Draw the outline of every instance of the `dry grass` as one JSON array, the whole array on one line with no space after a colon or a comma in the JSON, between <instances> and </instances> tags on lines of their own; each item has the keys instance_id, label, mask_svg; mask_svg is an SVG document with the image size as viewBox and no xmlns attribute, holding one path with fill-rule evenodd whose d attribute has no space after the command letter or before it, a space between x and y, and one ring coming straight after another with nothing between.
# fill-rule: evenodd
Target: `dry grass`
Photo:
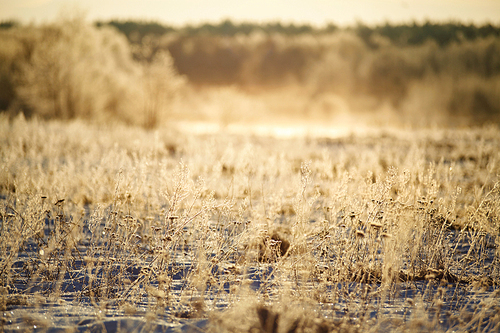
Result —
<instances>
[{"instance_id":1,"label":"dry grass","mask_svg":"<svg viewBox=\"0 0 500 333\"><path fill-rule=\"evenodd\" d=\"M68 122L27 120L20 116L10 121L5 116L0 119L0 266L2 329L45 330L51 327L97 330L164 330L171 328L237 332L418 331L496 331L500 324L499 301L500 187L500 136L497 127L463 130L380 131L376 134L334 138L297 137L284 140L263 136L218 134L196 135L165 128L150 132L134 127L93 125L77 121Z\"/></svg>"}]
</instances>

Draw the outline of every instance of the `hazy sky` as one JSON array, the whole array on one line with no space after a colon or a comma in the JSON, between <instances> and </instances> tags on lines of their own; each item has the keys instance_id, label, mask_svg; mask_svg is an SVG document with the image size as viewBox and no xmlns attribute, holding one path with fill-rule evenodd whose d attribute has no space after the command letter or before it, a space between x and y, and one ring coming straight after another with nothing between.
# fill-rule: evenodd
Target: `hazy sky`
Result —
<instances>
[{"instance_id":1,"label":"hazy sky","mask_svg":"<svg viewBox=\"0 0 500 333\"><path fill-rule=\"evenodd\" d=\"M355 24L358 20L371 24L389 21L394 23L416 21L421 22L427 19L434 21L457 20L467 23L471 22L480 23L490 22L496 24L500 24L500 0L252 0L89 0L0 0L0 20L16 19L25 22L41 22L53 20L63 8L70 10L75 7L85 11L89 20L128 19L137 19L156 20L164 23L178 25L203 21L217 22L228 17L236 21L274 21L278 20L286 22L309 23L320 25L330 22L341 25Z\"/></svg>"}]
</instances>

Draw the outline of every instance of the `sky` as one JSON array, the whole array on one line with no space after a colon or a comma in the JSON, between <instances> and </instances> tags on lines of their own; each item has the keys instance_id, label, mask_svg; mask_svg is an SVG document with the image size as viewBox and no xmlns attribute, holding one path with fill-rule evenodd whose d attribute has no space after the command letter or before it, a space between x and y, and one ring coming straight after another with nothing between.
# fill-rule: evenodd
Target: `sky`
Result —
<instances>
[{"instance_id":1,"label":"sky","mask_svg":"<svg viewBox=\"0 0 500 333\"><path fill-rule=\"evenodd\" d=\"M487 23L500 24L500 0L251 0L79 0L0 0L0 21L13 19L26 23L39 23L53 21L58 15L76 10L84 12L89 20L129 19L155 21L171 25L196 24L202 22L210 22L215 23L228 18L236 22L262 22L279 21L289 23L306 23L318 26L333 23L342 26L353 25L360 21L370 25L388 22L394 23L421 22L428 20L439 22L452 20L468 23L482 24Z\"/></svg>"}]
</instances>

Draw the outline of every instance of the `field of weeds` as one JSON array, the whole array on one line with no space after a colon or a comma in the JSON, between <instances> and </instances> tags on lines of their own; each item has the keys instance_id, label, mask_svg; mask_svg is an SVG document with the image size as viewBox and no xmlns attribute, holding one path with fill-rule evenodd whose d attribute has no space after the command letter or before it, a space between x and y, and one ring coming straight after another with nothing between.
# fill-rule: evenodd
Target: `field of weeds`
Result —
<instances>
[{"instance_id":1,"label":"field of weeds","mask_svg":"<svg viewBox=\"0 0 500 333\"><path fill-rule=\"evenodd\" d=\"M500 327L500 180L500 133L497 127L463 130L378 131L341 137L299 136L283 139L262 135L217 133L197 134L166 128L149 131L136 127L93 125L76 120L70 122L26 120L22 115L10 120L4 116L0 119L0 281L1 331L86 332L171 332L273 332L498 331Z\"/></svg>"}]
</instances>

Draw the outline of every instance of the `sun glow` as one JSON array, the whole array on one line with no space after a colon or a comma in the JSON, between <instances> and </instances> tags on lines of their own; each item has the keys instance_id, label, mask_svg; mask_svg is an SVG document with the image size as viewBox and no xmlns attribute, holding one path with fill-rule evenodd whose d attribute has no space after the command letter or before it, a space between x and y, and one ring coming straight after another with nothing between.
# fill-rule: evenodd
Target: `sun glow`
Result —
<instances>
[{"instance_id":1,"label":"sun glow","mask_svg":"<svg viewBox=\"0 0 500 333\"><path fill-rule=\"evenodd\" d=\"M158 20L165 23L180 25L188 23L196 24L200 22L215 22L225 19L256 22L269 21L277 21L306 23L321 25L332 22L341 25L352 25L359 21L372 24L388 21L394 22L423 21L428 19L433 21L454 20L479 23L490 22L494 23L500 21L500 2L493 0L471 1L459 1L441 0L437 1L421 0L388 0L384 1L362 0L349 1L337 0L330 1L318 0L306 1L302 0L242 1L217 0L205 1L196 0L180 1L169 0L165 1L149 0L145 1L127 0L87 0L83 2L71 0L1 0L0 19L19 19L27 21L44 21L54 18L61 7L75 5L87 11L89 19L107 20L112 19L135 19Z\"/></svg>"}]
</instances>

